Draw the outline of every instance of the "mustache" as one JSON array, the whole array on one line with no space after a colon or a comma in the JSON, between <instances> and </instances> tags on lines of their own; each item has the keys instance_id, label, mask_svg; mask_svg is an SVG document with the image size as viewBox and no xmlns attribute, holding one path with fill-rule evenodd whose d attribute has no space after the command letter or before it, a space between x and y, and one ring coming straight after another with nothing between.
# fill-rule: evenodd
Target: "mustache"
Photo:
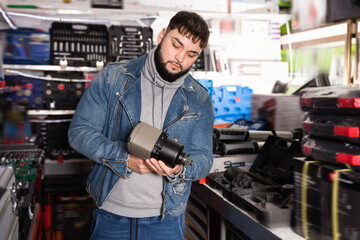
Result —
<instances>
[{"instance_id":1,"label":"mustache","mask_svg":"<svg viewBox=\"0 0 360 240\"><path fill-rule=\"evenodd\" d=\"M179 67L182 72L183 68L182 65L178 62L176 61L167 61L167 63L176 64L178 67L179 65Z\"/></svg>"}]
</instances>

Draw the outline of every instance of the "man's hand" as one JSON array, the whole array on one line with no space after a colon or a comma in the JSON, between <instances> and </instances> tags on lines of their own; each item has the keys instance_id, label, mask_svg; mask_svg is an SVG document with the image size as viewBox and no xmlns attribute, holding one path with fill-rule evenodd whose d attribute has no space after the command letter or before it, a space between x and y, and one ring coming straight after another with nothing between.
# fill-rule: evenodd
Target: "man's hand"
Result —
<instances>
[{"instance_id":1,"label":"man's hand","mask_svg":"<svg viewBox=\"0 0 360 240\"><path fill-rule=\"evenodd\" d=\"M176 174L180 172L182 168L182 165L177 165L173 168L171 168L165 164L165 163L160 160L159 161L153 158L149 158L151 159L146 159L145 162L149 169L150 169L156 173L157 174L162 176L166 176L172 174Z\"/></svg>"},{"instance_id":2,"label":"man's hand","mask_svg":"<svg viewBox=\"0 0 360 240\"><path fill-rule=\"evenodd\" d=\"M148 173L152 171L152 169L148 167L144 160L133 155L130 155L128 162L128 168L129 168L135 172L142 174L144 174Z\"/></svg>"}]
</instances>

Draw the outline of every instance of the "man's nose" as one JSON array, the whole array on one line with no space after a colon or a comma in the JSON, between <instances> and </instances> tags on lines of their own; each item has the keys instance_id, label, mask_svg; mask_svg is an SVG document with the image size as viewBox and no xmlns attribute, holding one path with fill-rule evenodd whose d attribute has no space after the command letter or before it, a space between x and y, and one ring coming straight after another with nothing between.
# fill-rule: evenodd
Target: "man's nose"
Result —
<instances>
[{"instance_id":1,"label":"man's nose","mask_svg":"<svg viewBox=\"0 0 360 240\"><path fill-rule=\"evenodd\" d=\"M185 51L178 51L176 55L175 56L176 60L181 63L183 62L185 55Z\"/></svg>"}]
</instances>

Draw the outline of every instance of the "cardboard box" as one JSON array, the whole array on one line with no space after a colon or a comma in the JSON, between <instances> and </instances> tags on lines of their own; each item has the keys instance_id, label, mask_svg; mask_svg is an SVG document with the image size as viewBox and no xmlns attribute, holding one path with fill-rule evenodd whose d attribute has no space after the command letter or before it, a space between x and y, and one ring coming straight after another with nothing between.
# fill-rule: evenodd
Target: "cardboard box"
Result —
<instances>
[{"instance_id":1,"label":"cardboard box","mask_svg":"<svg viewBox=\"0 0 360 240\"><path fill-rule=\"evenodd\" d=\"M299 97L297 96L282 94L253 94L252 96L251 119L258 120L262 120L268 123L269 128L273 130L280 131L291 131L297 128L302 128L303 119L304 113L300 107Z\"/></svg>"}]
</instances>

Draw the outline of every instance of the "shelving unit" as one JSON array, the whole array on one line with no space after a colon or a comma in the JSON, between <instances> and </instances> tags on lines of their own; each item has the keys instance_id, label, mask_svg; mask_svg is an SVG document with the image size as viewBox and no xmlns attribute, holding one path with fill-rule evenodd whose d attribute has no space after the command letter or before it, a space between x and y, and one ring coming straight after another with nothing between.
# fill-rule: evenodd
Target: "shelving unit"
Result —
<instances>
[{"instance_id":1,"label":"shelving unit","mask_svg":"<svg viewBox=\"0 0 360 240\"><path fill-rule=\"evenodd\" d=\"M335 52L339 55L337 58L327 60L333 65L329 67L334 69L325 69L329 72L333 72L330 78L338 77L343 79L341 80L332 79L332 85L346 85L352 83L351 45L353 40L355 25L354 21L348 20L348 21L326 25L321 27L296 32L281 36L281 49L289 51L288 62L296 68L294 72L294 78L309 80L313 77L311 74L324 71L323 66L329 64L320 62L321 58L324 54L323 50L333 49L332 56L327 57L334 57ZM341 47L341 51L336 49ZM334 74L339 71L338 75ZM294 63L293 61L298 61Z\"/></svg>"},{"instance_id":2,"label":"shelving unit","mask_svg":"<svg viewBox=\"0 0 360 240\"><path fill-rule=\"evenodd\" d=\"M23 70L42 71L67 71L86 72L96 72L100 70L95 67L90 67L78 66L80 67L74 66L69 66L63 67L59 65L39 65L11 64L4 64L3 67L5 71L8 70Z\"/></svg>"}]
</instances>

